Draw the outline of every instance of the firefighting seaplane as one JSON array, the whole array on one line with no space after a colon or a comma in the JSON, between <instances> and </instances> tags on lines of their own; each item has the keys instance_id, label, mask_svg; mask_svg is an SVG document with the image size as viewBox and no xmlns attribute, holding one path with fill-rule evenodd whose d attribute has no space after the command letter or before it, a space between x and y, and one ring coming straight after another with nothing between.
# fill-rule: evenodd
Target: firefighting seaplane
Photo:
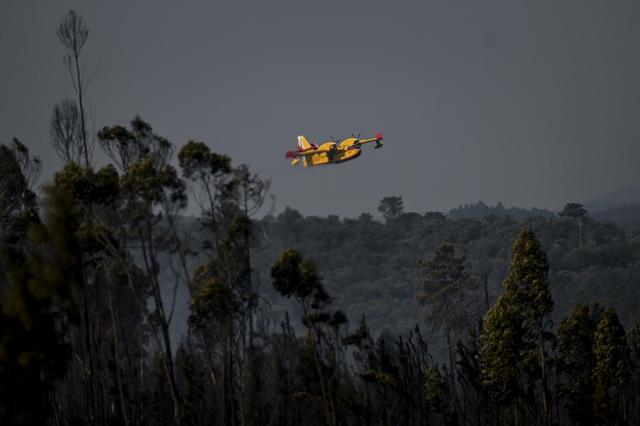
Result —
<instances>
[{"instance_id":1,"label":"firefighting seaplane","mask_svg":"<svg viewBox=\"0 0 640 426\"><path fill-rule=\"evenodd\" d=\"M331 140L323 143L319 146L308 142L306 138L302 135L298 136L298 148L294 151L287 151L286 158L291 160L291 165L295 166L302 160L304 167L318 166L321 165L342 163L356 158L361 155L361 146L367 143L375 142L374 148L379 148L383 146L382 140L384 135L377 133L374 138L361 139L355 136L339 141Z\"/></svg>"}]
</instances>

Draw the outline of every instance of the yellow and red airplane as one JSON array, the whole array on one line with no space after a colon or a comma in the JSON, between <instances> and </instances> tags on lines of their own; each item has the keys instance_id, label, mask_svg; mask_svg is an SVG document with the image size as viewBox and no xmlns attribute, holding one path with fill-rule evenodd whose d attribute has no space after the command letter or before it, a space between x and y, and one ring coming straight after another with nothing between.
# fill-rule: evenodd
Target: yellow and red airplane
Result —
<instances>
[{"instance_id":1,"label":"yellow and red airplane","mask_svg":"<svg viewBox=\"0 0 640 426\"><path fill-rule=\"evenodd\" d=\"M377 133L374 138L362 139L358 137L352 137L339 141L328 141L323 143L319 146L308 142L306 138L302 135L298 136L298 149L294 151L287 151L286 158L291 160L291 165L296 165L302 160L304 167L316 166L330 164L336 164L355 159L361 155L361 146L367 143L376 142L375 149L382 147L383 134Z\"/></svg>"}]
</instances>

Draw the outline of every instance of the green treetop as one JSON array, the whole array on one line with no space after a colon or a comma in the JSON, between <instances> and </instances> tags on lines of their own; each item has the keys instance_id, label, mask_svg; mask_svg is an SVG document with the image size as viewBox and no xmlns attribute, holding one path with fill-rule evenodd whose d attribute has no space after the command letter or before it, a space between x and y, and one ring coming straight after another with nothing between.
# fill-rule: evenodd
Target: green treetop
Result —
<instances>
[{"instance_id":1,"label":"green treetop","mask_svg":"<svg viewBox=\"0 0 640 426\"><path fill-rule=\"evenodd\" d=\"M593 317L593 309L591 310L585 305L577 304L569 316L560 321L557 333L558 372L567 378L559 387L559 391L567 400L566 406L573 421L579 424L587 424L592 420L593 412L593 394L594 390L593 377L593 372L596 362L594 351L594 334L596 327Z\"/></svg>"},{"instance_id":2,"label":"green treetop","mask_svg":"<svg viewBox=\"0 0 640 426\"><path fill-rule=\"evenodd\" d=\"M516 423L521 410L522 383L528 381L535 388L540 389L544 409L540 423L549 423L549 399L547 386L546 361L547 356L545 344L548 339L548 326L547 319L552 310L553 304L549 287L547 257L530 228L523 228L514 245L511 265L509 273L502 285L504 289L495 306L490 309L486 315L482 330L484 377L484 382L494 397L505 406L510 406Z\"/></svg>"},{"instance_id":3,"label":"green treetop","mask_svg":"<svg viewBox=\"0 0 640 426\"><path fill-rule=\"evenodd\" d=\"M596 415L605 423L614 423L617 417L624 425L624 414L620 416L621 409L624 405L621 400L624 387L629 381L631 370L630 352L625 332L614 309L609 307L604 312L596 327L594 339L594 348L596 363L593 377L595 385L595 403Z\"/></svg>"}]
</instances>

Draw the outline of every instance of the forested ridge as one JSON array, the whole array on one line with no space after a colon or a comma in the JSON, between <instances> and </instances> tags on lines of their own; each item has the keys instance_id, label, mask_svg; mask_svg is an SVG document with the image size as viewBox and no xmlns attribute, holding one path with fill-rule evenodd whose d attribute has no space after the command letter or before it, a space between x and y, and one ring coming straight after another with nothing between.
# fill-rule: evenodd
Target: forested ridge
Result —
<instances>
[{"instance_id":1,"label":"forested ridge","mask_svg":"<svg viewBox=\"0 0 640 426\"><path fill-rule=\"evenodd\" d=\"M0 316L0 414L5 424L518 424L636 423L640 401L637 396L639 332L636 313L639 235L591 219L579 204L569 203L557 217L457 219L436 212L404 213L401 197L385 197L380 204L381 221L366 213L356 218L306 217L289 208L277 215L254 219L268 192L270 183L201 142L189 141L176 153L177 167L172 166L175 147L137 116L129 125L105 127L97 134L101 148L112 154L114 163L98 168L71 159L44 187L40 201L33 191L40 164L19 140L1 147L2 229L2 312ZM178 288L189 293L188 322L179 338L168 331L179 304ZM186 222L182 217L191 193L201 214Z\"/></svg>"},{"instance_id":2,"label":"forested ridge","mask_svg":"<svg viewBox=\"0 0 640 426\"><path fill-rule=\"evenodd\" d=\"M508 270L511 257L511 247L519 231L526 225L533 230L549 257L552 294L556 303L553 317L556 321L578 303L599 302L616 308L625 325L632 326L637 319L637 308L640 292L637 284L640 271L640 232L627 233L611 224L585 218L582 227L582 246L580 240L580 230L575 219L560 216L530 217L517 221L508 216L488 216L480 218L453 218L438 212L416 213L402 211L385 219L376 219L367 212L356 218L320 217L304 217L294 209L286 209L281 214L256 221L254 266L263 280L268 280L268 269L276 254L288 247L296 247L317 262L336 304L352 313L355 318L365 315L371 328L378 332L386 330L398 334L424 319L424 308L415 302L424 278L422 260L436 251L437 247L444 242L452 244L460 255L464 255L466 267L477 283L468 293L476 300L475 312L481 312L493 303L501 291L500 285ZM274 298L275 309L279 307L278 300Z\"/></svg>"},{"instance_id":3,"label":"forested ridge","mask_svg":"<svg viewBox=\"0 0 640 426\"><path fill-rule=\"evenodd\" d=\"M110 124L91 135L85 114L84 92L89 81L79 60L89 29L73 10L61 21L57 36L68 51L64 59L74 83L75 98L55 105L51 122L51 141L63 165L47 182L38 183L41 163L19 139L0 145L0 425L333 425L640 424L640 317L637 310L640 257L640 233L595 220L580 204L569 201L561 212L538 215L461 217L434 212L405 212L400 195L385 196L378 206L379 219L368 213L352 218L303 216L291 207L276 215L258 216L271 189L268 178L255 175L249 167L215 150L215 141L181 141L180 149L137 115L128 123ZM109 159L108 164L97 164L94 152L100 149ZM188 205L197 214L186 220ZM186 321L176 321L186 311Z\"/></svg>"}]
</instances>

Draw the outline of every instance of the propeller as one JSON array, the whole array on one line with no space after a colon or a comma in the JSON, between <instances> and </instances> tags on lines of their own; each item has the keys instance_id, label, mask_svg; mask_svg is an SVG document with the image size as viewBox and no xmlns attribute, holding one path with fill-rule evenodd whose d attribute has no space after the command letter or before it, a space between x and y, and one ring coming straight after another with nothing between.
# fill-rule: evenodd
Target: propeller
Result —
<instances>
[{"instance_id":1,"label":"propeller","mask_svg":"<svg viewBox=\"0 0 640 426\"><path fill-rule=\"evenodd\" d=\"M361 147L360 138L362 133L358 133L358 134L356 137L354 133L351 134L351 135L354 140L353 145L354 146L357 148L359 148Z\"/></svg>"}]
</instances>

